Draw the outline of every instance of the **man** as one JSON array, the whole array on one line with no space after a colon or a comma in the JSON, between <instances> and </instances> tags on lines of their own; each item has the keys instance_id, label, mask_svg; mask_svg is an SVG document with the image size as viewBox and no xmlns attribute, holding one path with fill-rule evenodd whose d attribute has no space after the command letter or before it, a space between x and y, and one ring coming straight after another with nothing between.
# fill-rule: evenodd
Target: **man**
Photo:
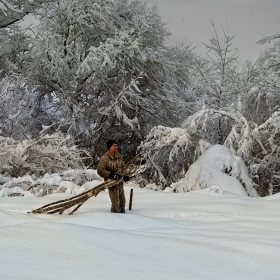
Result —
<instances>
[{"instance_id":1,"label":"man","mask_svg":"<svg viewBox=\"0 0 280 280\"><path fill-rule=\"evenodd\" d=\"M124 162L121 155L117 152L118 150L118 143L114 140L108 140L107 145L108 150L101 158L98 164L97 173L106 180L110 179L117 180L120 178L119 173L124 167ZM123 183L120 183L108 189L111 202L111 212L116 213L125 213L125 203L126 203L123 185ZM126 182L130 180L129 176L124 176L124 181Z\"/></svg>"}]
</instances>

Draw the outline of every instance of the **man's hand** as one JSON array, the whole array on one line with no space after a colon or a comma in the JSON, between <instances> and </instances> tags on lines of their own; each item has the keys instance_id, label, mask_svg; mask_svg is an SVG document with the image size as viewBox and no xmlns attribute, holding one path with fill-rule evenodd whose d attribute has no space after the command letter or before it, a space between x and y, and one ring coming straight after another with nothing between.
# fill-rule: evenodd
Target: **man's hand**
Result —
<instances>
[{"instance_id":1,"label":"man's hand","mask_svg":"<svg viewBox=\"0 0 280 280\"><path fill-rule=\"evenodd\" d=\"M115 180L121 179L120 178L119 174L112 172L111 171L108 178Z\"/></svg>"},{"instance_id":2,"label":"man's hand","mask_svg":"<svg viewBox=\"0 0 280 280\"><path fill-rule=\"evenodd\" d=\"M129 180L130 182L130 177L126 175L123 177L124 182L127 183Z\"/></svg>"}]
</instances>

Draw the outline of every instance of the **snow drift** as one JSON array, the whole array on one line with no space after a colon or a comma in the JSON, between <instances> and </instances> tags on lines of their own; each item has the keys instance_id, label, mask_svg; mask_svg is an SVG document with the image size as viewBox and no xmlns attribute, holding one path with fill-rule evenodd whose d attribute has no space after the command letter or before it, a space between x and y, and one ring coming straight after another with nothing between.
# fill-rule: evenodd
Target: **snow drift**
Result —
<instances>
[{"instance_id":1,"label":"snow drift","mask_svg":"<svg viewBox=\"0 0 280 280\"><path fill-rule=\"evenodd\" d=\"M213 145L204 152L197 161L194 162L190 167L184 178L183 178L170 186L178 192L184 192L202 189L210 187L213 185L219 185L223 190L243 196L259 196L253 186L252 180L249 178L248 170L243 161L240 157L233 154L226 146L220 145Z\"/></svg>"}]
</instances>

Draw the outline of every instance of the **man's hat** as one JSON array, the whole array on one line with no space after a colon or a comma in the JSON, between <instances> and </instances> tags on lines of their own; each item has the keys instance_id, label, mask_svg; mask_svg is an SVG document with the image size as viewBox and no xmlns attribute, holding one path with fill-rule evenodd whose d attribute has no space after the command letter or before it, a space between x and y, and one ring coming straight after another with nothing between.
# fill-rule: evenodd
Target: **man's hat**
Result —
<instances>
[{"instance_id":1,"label":"man's hat","mask_svg":"<svg viewBox=\"0 0 280 280\"><path fill-rule=\"evenodd\" d=\"M117 143L115 140L111 140L111 139L107 141L107 147L109 151L110 147L114 144L118 144Z\"/></svg>"}]
</instances>

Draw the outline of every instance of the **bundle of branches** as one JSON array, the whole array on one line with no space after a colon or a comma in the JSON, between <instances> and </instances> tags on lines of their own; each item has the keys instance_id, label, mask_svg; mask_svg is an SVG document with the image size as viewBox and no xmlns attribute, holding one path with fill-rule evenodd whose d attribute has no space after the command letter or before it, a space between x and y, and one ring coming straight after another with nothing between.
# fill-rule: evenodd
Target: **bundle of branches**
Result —
<instances>
[{"instance_id":1,"label":"bundle of branches","mask_svg":"<svg viewBox=\"0 0 280 280\"><path fill-rule=\"evenodd\" d=\"M123 176L127 175L130 176L135 173L136 169L136 165L132 163L136 161L137 157L136 157L129 162L128 162L124 168L120 173L121 178L117 180L112 180L106 181L95 187L80 194L67 199L57 201L43 206L30 212L36 214L46 213L47 214L54 214L56 213L63 214L64 211L70 209L69 215L71 215L81 207L83 203L85 203L89 198L93 196L97 196L100 192L111 187L123 182Z\"/></svg>"}]
</instances>

